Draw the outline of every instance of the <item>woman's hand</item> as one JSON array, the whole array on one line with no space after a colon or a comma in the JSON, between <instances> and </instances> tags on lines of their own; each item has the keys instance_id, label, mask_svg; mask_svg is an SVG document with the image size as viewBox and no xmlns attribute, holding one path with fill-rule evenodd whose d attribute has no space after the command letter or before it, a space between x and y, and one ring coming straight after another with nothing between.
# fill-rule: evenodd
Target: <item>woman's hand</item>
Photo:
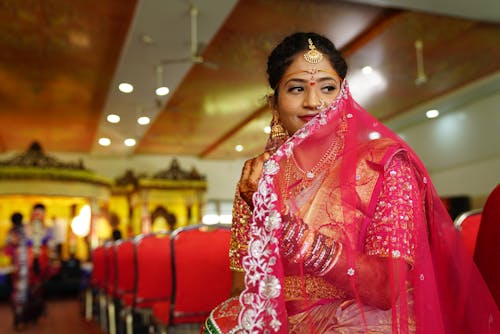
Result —
<instances>
[{"instance_id":1,"label":"woman's hand","mask_svg":"<svg viewBox=\"0 0 500 334\"><path fill-rule=\"evenodd\" d=\"M284 215L283 218L284 226L283 224L281 247L282 253L290 262L297 263L302 263L305 270L309 273L318 276L322 276L331 270L337 263L342 252L342 244L318 232L311 230L303 220L291 215Z\"/></svg>"},{"instance_id":2,"label":"woman's hand","mask_svg":"<svg viewBox=\"0 0 500 334\"><path fill-rule=\"evenodd\" d=\"M270 152L265 152L253 158L246 161L243 168L241 177L238 186L241 197L249 206L252 211L253 209L253 203L252 199L253 195L257 190L258 182L261 176L264 163L270 156Z\"/></svg>"}]
</instances>

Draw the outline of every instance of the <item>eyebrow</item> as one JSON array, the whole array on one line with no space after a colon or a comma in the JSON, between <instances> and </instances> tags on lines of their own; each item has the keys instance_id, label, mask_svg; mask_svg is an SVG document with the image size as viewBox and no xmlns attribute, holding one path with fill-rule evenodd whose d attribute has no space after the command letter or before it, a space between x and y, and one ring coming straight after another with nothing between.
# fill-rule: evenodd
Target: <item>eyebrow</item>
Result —
<instances>
[{"instance_id":1,"label":"eyebrow","mask_svg":"<svg viewBox=\"0 0 500 334\"><path fill-rule=\"evenodd\" d=\"M289 79L283 83L285 85L291 82L295 81L303 83L309 82L311 81L310 79L296 78L291 78ZM337 85L338 83L338 82L335 78L330 76L325 76L327 77L321 77L316 79L315 81L317 82L321 82L333 80Z\"/></svg>"}]
</instances>

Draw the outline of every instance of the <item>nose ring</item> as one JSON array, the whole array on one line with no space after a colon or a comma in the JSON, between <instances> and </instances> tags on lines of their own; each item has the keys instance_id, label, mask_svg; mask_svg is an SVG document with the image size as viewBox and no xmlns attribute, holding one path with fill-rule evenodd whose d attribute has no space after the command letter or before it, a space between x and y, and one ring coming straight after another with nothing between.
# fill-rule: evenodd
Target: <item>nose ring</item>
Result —
<instances>
[{"instance_id":1,"label":"nose ring","mask_svg":"<svg viewBox=\"0 0 500 334\"><path fill-rule=\"evenodd\" d=\"M317 105L315 109L317 110L321 110L325 109L327 105L325 100L321 98L320 100L320 104L318 106Z\"/></svg>"}]
</instances>

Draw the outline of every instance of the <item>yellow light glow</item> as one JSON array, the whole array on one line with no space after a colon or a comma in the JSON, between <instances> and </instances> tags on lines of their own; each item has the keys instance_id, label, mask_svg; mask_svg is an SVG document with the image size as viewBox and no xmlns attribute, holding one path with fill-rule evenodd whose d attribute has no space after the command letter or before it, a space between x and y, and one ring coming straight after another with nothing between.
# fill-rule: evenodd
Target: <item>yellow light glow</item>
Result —
<instances>
[{"instance_id":1,"label":"yellow light glow","mask_svg":"<svg viewBox=\"0 0 500 334\"><path fill-rule=\"evenodd\" d=\"M90 233L91 213L90 206L88 205L84 205L80 211L79 215L75 216L72 220L71 224L71 228L74 234L80 237L85 237Z\"/></svg>"}]
</instances>

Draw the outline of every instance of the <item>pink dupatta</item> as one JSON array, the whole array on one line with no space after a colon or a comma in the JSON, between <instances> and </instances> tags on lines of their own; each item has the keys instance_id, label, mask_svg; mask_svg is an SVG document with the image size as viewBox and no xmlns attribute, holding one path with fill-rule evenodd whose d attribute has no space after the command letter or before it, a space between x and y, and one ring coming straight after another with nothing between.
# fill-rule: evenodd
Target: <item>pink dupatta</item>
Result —
<instances>
[{"instance_id":1,"label":"pink dupatta","mask_svg":"<svg viewBox=\"0 0 500 334\"><path fill-rule=\"evenodd\" d=\"M280 244L282 224L282 213L285 203L281 195L279 179L283 177L283 161L292 156L298 160L316 162L325 154L324 141L341 141L341 151L335 159L338 166L335 189L340 196L341 214L344 222L355 222L359 203L359 195L356 190L356 172L363 146L369 148L372 140L387 141L392 143L376 161L383 167L398 151L406 151L419 183L421 202L414 214L414 241L415 247L414 262L411 270L390 278L394 297L392 301L392 333L409 333L410 318L414 318L417 333L499 333L500 317L499 312L484 282L464 247L421 162L412 150L390 130L370 115L352 99L345 79L339 95L332 104L281 145L266 163L256 192L253 197L254 209L248 251L242 262L245 273L245 290L240 296L241 310L238 317L239 331L247 333L288 333L287 312L284 297L284 262L280 255ZM347 234L357 236L352 240L344 241L344 250L348 255L350 268L356 268L356 253L363 249L363 243L368 222L367 218L362 224L346 224ZM362 313L365 306L357 296L355 283L356 275L353 270L350 274L355 299ZM375 185L368 207L372 210L379 191L379 185ZM409 284L412 288L413 306L409 306L406 293ZM337 136L339 126L343 123L342 136ZM377 154L376 150L362 153L373 156Z\"/></svg>"}]
</instances>

